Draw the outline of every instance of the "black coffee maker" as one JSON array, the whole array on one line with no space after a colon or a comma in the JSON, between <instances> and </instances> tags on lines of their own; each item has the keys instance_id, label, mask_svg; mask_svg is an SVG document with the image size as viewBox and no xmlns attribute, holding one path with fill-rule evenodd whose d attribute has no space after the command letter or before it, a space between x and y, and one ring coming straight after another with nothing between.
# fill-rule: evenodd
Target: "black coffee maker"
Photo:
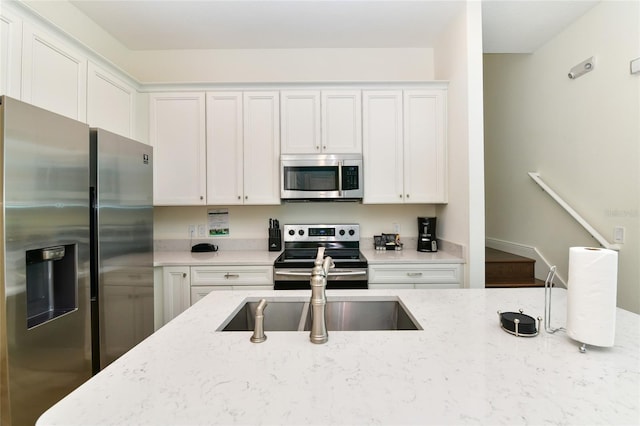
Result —
<instances>
[{"instance_id":1,"label":"black coffee maker","mask_svg":"<svg viewBox=\"0 0 640 426\"><path fill-rule=\"evenodd\" d=\"M436 217L417 217L418 225L418 236L417 251L426 252L437 252L436 225Z\"/></svg>"}]
</instances>

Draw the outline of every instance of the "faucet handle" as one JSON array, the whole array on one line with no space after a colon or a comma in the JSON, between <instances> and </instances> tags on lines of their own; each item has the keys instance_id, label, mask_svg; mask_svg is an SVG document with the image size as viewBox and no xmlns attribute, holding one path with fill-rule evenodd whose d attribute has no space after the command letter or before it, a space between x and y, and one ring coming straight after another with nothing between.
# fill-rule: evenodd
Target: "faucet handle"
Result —
<instances>
[{"instance_id":1,"label":"faucet handle","mask_svg":"<svg viewBox=\"0 0 640 426\"><path fill-rule=\"evenodd\" d=\"M336 267L335 266L335 264L331 256L326 256L323 263L322 262L322 266L325 276L328 274L329 269Z\"/></svg>"}]
</instances>

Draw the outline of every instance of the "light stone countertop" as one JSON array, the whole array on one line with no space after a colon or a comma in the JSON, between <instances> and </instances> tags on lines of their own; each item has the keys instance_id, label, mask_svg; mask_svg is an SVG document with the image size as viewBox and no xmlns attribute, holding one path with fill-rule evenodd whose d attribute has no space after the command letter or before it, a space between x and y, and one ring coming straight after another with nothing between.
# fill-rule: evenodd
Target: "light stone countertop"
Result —
<instances>
[{"instance_id":1,"label":"light stone countertop","mask_svg":"<svg viewBox=\"0 0 640 426\"><path fill-rule=\"evenodd\" d=\"M250 332L219 332L215 331L246 297L280 297L309 298L309 291L212 292L43 414L37 425L155 425L272 424L301 425L499 424L506 425L526 424L611 425L640 423L640 316L618 308L615 344L612 348L590 347L584 355L578 351L579 344L562 332L518 338L501 330L496 311L523 311L536 317L544 314L544 289L359 290L327 291L327 297L398 296L422 326L422 331L389 331L329 332L329 341L322 345L311 344L308 332L268 332L266 343L249 343ZM553 289L553 326L563 326L565 321L566 290Z\"/></svg>"},{"instance_id":2,"label":"light stone countertop","mask_svg":"<svg viewBox=\"0 0 640 426\"><path fill-rule=\"evenodd\" d=\"M193 253L186 251L154 251L154 266L227 265L272 265L281 252L270 252L266 250L221 250L209 253ZM408 249L397 251L378 251L374 249L361 249L369 264L396 263L410 263L414 264L427 263L464 263L463 259L449 253L441 251L431 253Z\"/></svg>"},{"instance_id":3,"label":"light stone countertop","mask_svg":"<svg viewBox=\"0 0 640 426\"><path fill-rule=\"evenodd\" d=\"M272 266L275 260L281 252L271 252L267 250L220 250L216 252L192 253L189 251L158 251L154 252L154 266L186 266L209 265L213 266L218 265L267 265Z\"/></svg>"},{"instance_id":4,"label":"light stone countertop","mask_svg":"<svg viewBox=\"0 0 640 426\"><path fill-rule=\"evenodd\" d=\"M369 248L365 249L361 248L361 252L366 258L369 264L400 263L421 264L448 263L446 264L457 263L464 263L463 259L442 250L435 252L418 252L415 248L411 249L405 249L397 251L382 251Z\"/></svg>"}]
</instances>

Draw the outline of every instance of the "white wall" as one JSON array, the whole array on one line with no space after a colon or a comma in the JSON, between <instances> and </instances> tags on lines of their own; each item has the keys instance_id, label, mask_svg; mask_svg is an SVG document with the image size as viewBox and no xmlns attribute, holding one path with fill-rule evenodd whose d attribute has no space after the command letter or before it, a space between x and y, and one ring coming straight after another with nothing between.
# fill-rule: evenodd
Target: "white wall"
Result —
<instances>
[{"instance_id":1,"label":"white wall","mask_svg":"<svg viewBox=\"0 0 640 426\"><path fill-rule=\"evenodd\" d=\"M291 203L278 206L217 206L209 208L229 208L230 238L237 239L260 239L267 238L268 218L277 218L281 224L306 223L360 223L361 238L370 238L381 233L394 233L394 224L399 224L401 237L417 237L417 216L434 216L436 207L428 205L365 205L357 203L339 203ZM155 220L154 239L187 239L189 235L188 224L206 224L208 207L154 207ZM414 251L416 247L406 247Z\"/></svg>"},{"instance_id":2,"label":"white wall","mask_svg":"<svg viewBox=\"0 0 640 426\"><path fill-rule=\"evenodd\" d=\"M429 80L433 79L433 50L428 48L416 48L394 49L387 48L351 49L250 49L155 51L140 51L128 62L127 69L141 81L147 83L170 83L193 82L221 83L248 82L316 82L371 81L398 81Z\"/></svg>"},{"instance_id":3,"label":"white wall","mask_svg":"<svg viewBox=\"0 0 640 426\"><path fill-rule=\"evenodd\" d=\"M428 48L315 49L231 49L207 50L130 51L83 14L74 6L66 0L46 1L26 0L22 2L40 15L112 63L140 83L210 83L352 81L421 81L433 79L433 50Z\"/></svg>"},{"instance_id":4,"label":"white wall","mask_svg":"<svg viewBox=\"0 0 640 426\"><path fill-rule=\"evenodd\" d=\"M602 2L551 41L530 55L485 55L486 232L488 237L537 247L549 262L557 265L563 280L567 278L569 246L598 246L596 242L527 176L528 171L537 171L547 183L604 236L612 242L614 226L626 227L626 241L619 253L618 306L640 313L640 212L640 177L639 173L640 145L640 76L629 74L629 60L640 56L640 2ZM570 68L590 56L596 56L596 67L592 72L572 81L566 76Z\"/></svg>"},{"instance_id":5,"label":"white wall","mask_svg":"<svg viewBox=\"0 0 640 426\"><path fill-rule=\"evenodd\" d=\"M483 174L484 162L483 158L482 77L482 51L481 6L479 2L470 2L444 33L435 48L434 61L436 79L445 79L450 81L448 95L448 157L449 179L449 204L437 207L437 216L441 218L439 226L439 238L459 244L466 248L466 258L468 266L465 270L465 282L467 287L483 288L485 284L484 267L484 199Z\"/></svg>"}]
</instances>

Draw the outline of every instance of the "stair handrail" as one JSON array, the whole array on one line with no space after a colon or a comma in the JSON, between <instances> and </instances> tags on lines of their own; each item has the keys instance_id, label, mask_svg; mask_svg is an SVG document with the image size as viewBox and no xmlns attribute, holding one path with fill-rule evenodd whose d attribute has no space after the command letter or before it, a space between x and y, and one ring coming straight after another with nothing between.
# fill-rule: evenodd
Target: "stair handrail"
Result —
<instances>
[{"instance_id":1,"label":"stair handrail","mask_svg":"<svg viewBox=\"0 0 640 426\"><path fill-rule=\"evenodd\" d=\"M620 247L619 245L610 243L577 212L567 203L552 189L543 181L539 173L535 172L528 172L529 176L548 194L566 211L595 239L596 239L601 246L608 249L619 251Z\"/></svg>"}]
</instances>

